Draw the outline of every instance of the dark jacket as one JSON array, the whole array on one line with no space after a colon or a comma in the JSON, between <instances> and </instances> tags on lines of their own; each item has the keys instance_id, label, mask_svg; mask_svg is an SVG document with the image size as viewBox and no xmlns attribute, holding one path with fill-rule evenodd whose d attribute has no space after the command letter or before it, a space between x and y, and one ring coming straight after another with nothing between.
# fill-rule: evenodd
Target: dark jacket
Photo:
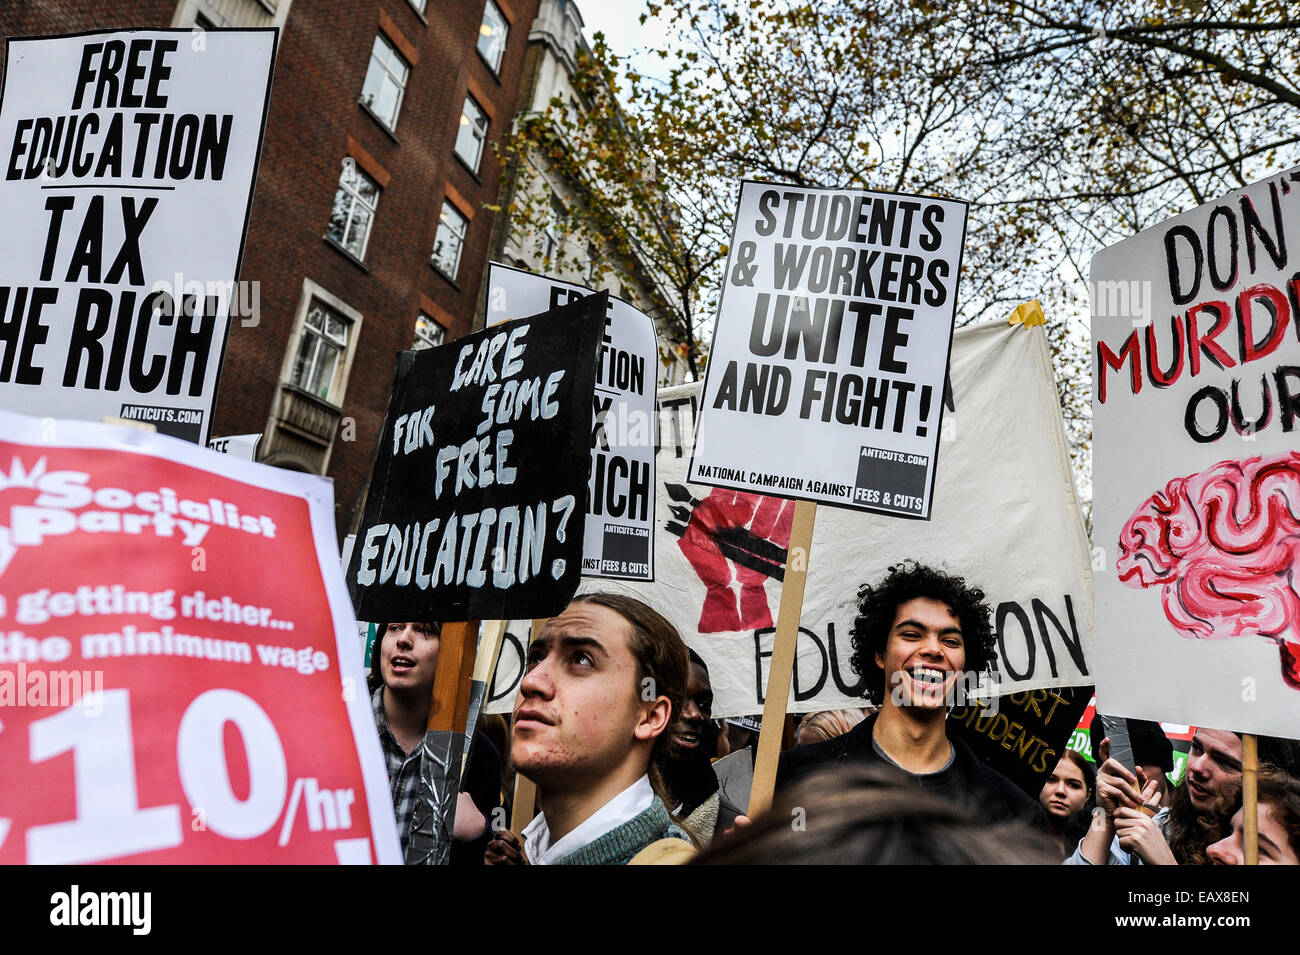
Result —
<instances>
[{"instance_id":1,"label":"dark jacket","mask_svg":"<svg viewBox=\"0 0 1300 955\"><path fill-rule=\"evenodd\" d=\"M961 782L961 788L966 794L966 806L981 820L990 823L1018 820L1037 822L1042 813L1038 803L1002 774L981 761L962 740L948 737L955 751L952 771ZM836 738L795 748L782 754L779 761L776 786L778 790L819 770L852 763L895 767L877 754L871 740L877 715L873 714L848 732ZM897 770L920 788L928 788L929 778Z\"/></svg>"}]
</instances>

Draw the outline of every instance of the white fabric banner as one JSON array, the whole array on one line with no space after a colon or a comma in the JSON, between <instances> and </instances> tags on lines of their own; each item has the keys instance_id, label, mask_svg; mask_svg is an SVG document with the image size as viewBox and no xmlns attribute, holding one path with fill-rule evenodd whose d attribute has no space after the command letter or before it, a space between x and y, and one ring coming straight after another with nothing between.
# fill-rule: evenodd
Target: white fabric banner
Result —
<instances>
[{"instance_id":1,"label":"white fabric banner","mask_svg":"<svg viewBox=\"0 0 1300 955\"><path fill-rule=\"evenodd\" d=\"M882 578L890 565L910 557L960 575L985 589L996 623L1001 692L1091 684L1093 628L1089 551L1073 482L1043 329L990 323L956 332L952 352L953 407L946 413L933 519L925 522L826 507L817 513L790 704L791 713L862 705L860 681L851 669L851 632L859 585ZM684 480L700 387L696 384L660 391L657 581L650 585L586 582L582 590L613 589L637 595L665 614L708 665L715 697L715 718L761 712L794 502L689 484ZM511 711L529 633L528 621L510 623L486 711ZM784 453L769 443L769 456Z\"/></svg>"},{"instance_id":2,"label":"white fabric banner","mask_svg":"<svg viewBox=\"0 0 1300 955\"><path fill-rule=\"evenodd\" d=\"M1300 591L1293 574L1300 557L1300 333L1300 174L1299 167L1224 196L1099 252L1092 264L1095 466L1095 541L1106 557L1098 585L1098 705L1105 713L1294 738L1300 736Z\"/></svg>"}]
</instances>

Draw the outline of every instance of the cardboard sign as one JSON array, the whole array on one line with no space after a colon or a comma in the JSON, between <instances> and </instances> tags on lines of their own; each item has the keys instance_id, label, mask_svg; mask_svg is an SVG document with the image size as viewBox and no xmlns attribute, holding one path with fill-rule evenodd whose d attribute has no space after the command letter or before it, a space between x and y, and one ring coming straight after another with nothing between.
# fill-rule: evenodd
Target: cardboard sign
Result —
<instances>
[{"instance_id":1,"label":"cardboard sign","mask_svg":"<svg viewBox=\"0 0 1300 955\"><path fill-rule=\"evenodd\" d=\"M1292 738L1300 736L1300 590L1291 573L1300 562L1300 239L1300 168L1238 190L1104 250L1094 258L1091 272L1094 374L1095 540L1106 559L1098 584L1098 704L1105 713Z\"/></svg>"},{"instance_id":2,"label":"cardboard sign","mask_svg":"<svg viewBox=\"0 0 1300 955\"><path fill-rule=\"evenodd\" d=\"M121 418L154 424L158 431L203 445L209 435L220 366L233 305L248 325L257 323L251 285L236 285L269 95L277 34L272 28L193 33L187 30L144 30L36 39L9 39L0 111L0 267L0 407L79 419Z\"/></svg>"},{"instance_id":3,"label":"cardboard sign","mask_svg":"<svg viewBox=\"0 0 1300 955\"><path fill-rule=\"evenodd\" d=\"M988 701L972 701L953 708L947 719L948 731L963 739L980 758L1014 782L1030 795L1037 798L1046 780L1067 748L1079 719L1092 696L1092 688L1088 686L1019 692Z\"/></svg>"},{"instance_id":4,"label":"cardboard sign","mask_svg":"<svg viewBox=\"0 0 1300 955\"><path fill-rule=\"evenodd\" d=\"M255 461L262 434L255 434L235 435L210 438L207 443L208 449L247 461Z\"/></svg>"},{"instance_id":5,"label":"cardboard sign","mask_svg":"<svg viewBox=\"0 0 1300 955\"><path fill-rule=\"evenodd\" d=\"M621 300L610 296L598 355L591 430L591 470L584 538L583 576L654 580L654 434L658 343L653 319ZM592 293L579 286L490 262L487 319L489 325L542 312Z\"/></svg>"},{"instance_id":6,"label":"cardboard sign","mask_svg":"<svg viewBox=\"0 0 1300 955\"><path fill-rule=\"evenodd\" d=\"M1092 591L1088 544L1073 483L1044 331L992 323L959 330L954 337L952 363L953 406L945 417L943 447L945 466L937 481L933 519L925 524L840 509L823 510L812 537L817 560L810 563L789 710L799 712L862 706L863 684L851 668L851 635L860 584L881 579L890 565L909 557L960 575L984 589L993 612L1000 683L993 695L1092 684ZM612 589L640 597L668 617L707 664L715 697L713 715L718 718L756 714L763 709L781 582L787 561L793 501L691 485L685 475L700 388L698 384L660 391L657 577L653 585L587 581L582 590ZM508 712L521 671L529 626L524 620L509 625L487 712Z\"/></svg>"},{"instance_id":7,"label":"cardboard sign","mask_svg":"<svg viewBox=\"0 0 1300 955\"><path fill-rule=\"evenodd\" d=\"M358 619L367 621L504 619L509 616L543 617L559 613L577 588L581 573L582 537L595 364L608 296L602 292L534 317L501 324L434 349L400 352L392 397L381 434L366 509L347 572Z\"/></svg>"},{"instance_id":8,"label":"cardboard sign","mask_svg":"<svg viewBox=\"0 0 1300 955\"><path fill-rule=\"evenodd\" d=\"M71 421L45 421L0 413L0 864L151 863L399 863L400 855L385 767L356 650L355 628L334 541L332 486L323 479L214 456L200 447L135 429Z\"/></svg>"},{"instance_id":9,"label":"cardboard sign","mask_svg":"<svg viewBox=\"0 0 1300 955\"><path fill-rule=\"evenodd\" d=\"M742 186L689 475L691 482L909 517L929 518L966 218L964 202L849 190L814 189L746 181Z\"/></svg>"}]
</instances>

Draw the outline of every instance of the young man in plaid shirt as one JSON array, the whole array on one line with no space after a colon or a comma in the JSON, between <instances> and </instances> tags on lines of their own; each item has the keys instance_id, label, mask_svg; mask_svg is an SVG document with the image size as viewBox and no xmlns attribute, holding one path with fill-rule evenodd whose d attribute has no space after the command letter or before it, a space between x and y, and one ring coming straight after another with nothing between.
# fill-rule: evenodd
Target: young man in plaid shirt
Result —
<instances>
[{"instance_id":1,"label":"young man in plaid shirt","mask_svg":"<svg viewBox=\"0 0 1300 955\"><path fill-rule=\"evenodd\" d=\"M372 655L372 670L370 682L372 707L388 773L399 835L404 854L407 848L412 813L420 788L421 745L425 737L440 646L440 625L436 623L400 622L380 625ZM486 846L486 818L469 795L463 791L459 797L453 829L453 839L461 846L479 839ZM495 764L499 777L499 756L482 753L485 739L475 749ZM454 852L452 862L471 861ZM483 861L481 844L477 849L477 862Z\"/></svg>"}]
</instances>

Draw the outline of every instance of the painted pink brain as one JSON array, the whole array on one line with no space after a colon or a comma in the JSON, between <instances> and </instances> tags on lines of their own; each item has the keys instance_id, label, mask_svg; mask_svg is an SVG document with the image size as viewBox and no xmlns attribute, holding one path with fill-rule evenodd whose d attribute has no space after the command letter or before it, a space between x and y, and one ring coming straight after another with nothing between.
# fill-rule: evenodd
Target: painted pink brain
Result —
<instances>
[{"instance_id":1,"label":"painted pink brain","mask_svg":"<svg viewBox=\"0 0 1300 955\"><path fill-rule=\"evenodd\" d=\"M1161 587L1165 616L1184 637L1200 639L1223 639L1260 635L1280 643L1284 679L1300 690L1300 597L1292 570L1300 560L1300 451L1275 456L1219 462L1203 472L1175 480L1145 501L1121 530L1117 568L1121 581L1133 588Z\"/></svg>"}]
</instances>

